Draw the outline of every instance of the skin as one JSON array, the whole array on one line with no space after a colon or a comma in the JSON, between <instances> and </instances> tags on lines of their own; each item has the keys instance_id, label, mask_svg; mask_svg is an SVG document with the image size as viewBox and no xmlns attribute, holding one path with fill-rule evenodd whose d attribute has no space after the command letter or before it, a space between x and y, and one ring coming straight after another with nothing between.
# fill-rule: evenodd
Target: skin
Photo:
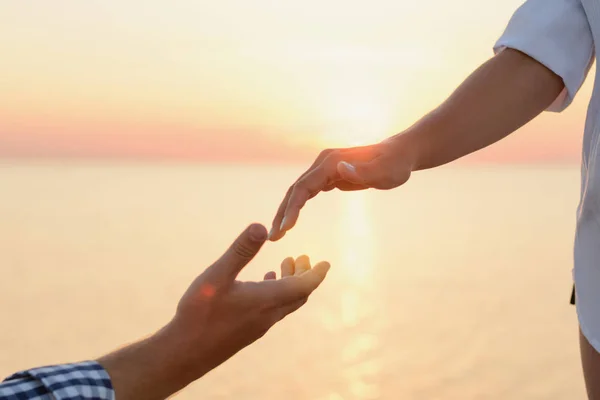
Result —
<instances>
[{"instance_id":1,"label":"skin","mask_svg":"<svg viewBox=\"0 0 600 400\"><path fill-rule=\"evenodd\" d=\"M591 345L580 330L580 348L583 368L587 392L589 400L600 400L600 355Z\"/></svg>"},{"instance_id":2,"label":"skin","mask_svg":"<svg viewBox=\"0 0 600 400\"><path fill-rule=\"evenodd\" d=\"M277 212L269 236L272 241L278 240L296 224L301 210L307 201L322 191L338 190L391 189L406 183L413 171L440 166L499 141L538 115L552 103L564 88L562 80L547 68L524 54L514 50L507 49L485 63L470 75L445 102L405 131L380 143L369 146L326 150L322 152L308 170L290 187Z\"/></svg>"},{"instance_id":3,"label":"skin","mask_svg":"<svg viewBox=\"0 0 600 400\"><path fill-rule=\"evenodd\" d=\"M300 176L287 192L275 216L269 236L272 241L280 240L297 222L300 212L308 200L321 192L336 189L345 191L370 189L392 189L405 183L414 171L440 166L488 146L504 138L537 116L553 102L564 88L564 81L550 70L535 60L516 50L506 49L479 67L457 88L447 100L405 131L382 142L369 146L340 149L329 149L322 152L306 172ZM582 358L588 390L592 399L600 398L600 355L584 341L582 345Z\"/></svg>"},{"instance_id":4,"label":"skin","mask_svg":"<svg viewBox=\"0 0 600 400\"><path fill-rule=\"evenodd\" d=\"M302 256L297 259L287 258L281 263L281 279L276 279L276 272L268 272L262 282L243 282L235 280L238 274L258 252L268 237L265 227L255 224L247 228L236 240L220 259L206 269L191 285L180 301L174 318L160 330L148 338L102 357L98 361L110 375L117 398L121 400L152 400L165 399L188 385L227 360L241 350L263 336L275 324L305 304L309 296L323 281L329 269L328 262L321 262L312 267L308 256Z\"/></svg>"}]
</instances>

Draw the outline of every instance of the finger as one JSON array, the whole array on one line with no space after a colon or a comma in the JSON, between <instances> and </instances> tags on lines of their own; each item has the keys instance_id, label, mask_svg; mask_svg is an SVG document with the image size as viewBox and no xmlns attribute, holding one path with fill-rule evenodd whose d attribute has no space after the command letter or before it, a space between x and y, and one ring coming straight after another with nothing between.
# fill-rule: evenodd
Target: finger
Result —
<instances>
[{"instance_id":1,"label":"finger","mask_svg":"<svg viewBox=\"0 0 600 400\"><path fill-rule=\"evenodd\" d=\"M371 188L382 189L388 189L396 187L404 183L410 175L410 170L394 168L395 163L390 161L389 157L381 156L367 162L358 162L352 163L340 162L338 165L338 171L342 179L357 184L361 184Z\"/></svg>"},{"instance_id":2,"label":"finger","mask_svg":"<svg viewBox=\"0 0 600 400\"><path fill-rule=\"evenodd\" d=\"M285 212L293 186L288 189L288 190L278 209L275 217L272 223L272 226L269 232L268 236L268 240L272 241L276 241L282 238L284 236L280 230L281 223L283 219Z\"/></svg>"},{"instance_id":3,"label":"finger","mask_svg":"<svg viewBox=\"0 0 600 400\"><path fill-rule=\"evenodd\" d=\"M217 284L222 284L230 282L234 280L238 274L259 251L266 239L267 235L265 227L259 224L253 224L244 230L240 235L223 255L223 256L209 267L206 272L208 279Z\"/></svg>"},{"instance_id":4,"label":"finger","mask_svg":"<svg viewBox=\"0 0 600 400\"><path fill-rule=\"evenodd\" d=\"M364 185L370 187L378 188L389 185L389 180L392 175L381 158L377 158L368 162L361 162L351 163L343 161L337 164L338 171L343 180L356 184Z\"/></svg>"},{"instance_id":5,"label":"finger","mask_svg":"<svg viewBox=\"0 0 600 400\"><path fill-rule=\"evenodd\" d=\"M328 192L334 189L337 189L343 191L352 191L363 190L368 188L368 186L361 184L357 184L353 183L343 180L338 180L338 181L331 183L324 188L321 192Z\"/></svg>"},{"instance_id":6,"label":"finger","mask_svg":"<svg viewBox=\"0 0 600 400\"><path fill-rule=\"evenodd\" d=\"M343 180L336 182L336 185L335 185L338 190L345 191L354 191L368 189L368 186L361 184L355 184Z\"/></svg>"},{"instance_id":7,"label":"finger","mask_svg":"<svg viewBox=\"0 0 600 400\"><path fill-rule=\"evenodd\" d=\"M337 164L337 170L341 177L343 181L346 181L351 183L356 184L364 185L365 183L364 178L357 174L356 167L351 163L346 161L342 161Z\"/></svg>"},{"instance_id":8,"label":"finger","mask_svg":"<svg viewBox=\"0 0 600 400\"><path fill-rule=\"evenodd\" d=\"M284 278L289 276L293 276L295 271L295 263L293 258L291 257L287 257L281 264L281 277Z\"/></svg>"},{"instance_id":9,"label":"finger","mask_svg":"<svg viewBox=\"0 0 600 400\"><path fill-rule=\"evenodd\" d=\"M285 305L301 299L310 295L321 283L325 278L330 267L329 263L325 262L320 262L314 267L303 274L298 276L292 276L282 280L268 282L270 286L263 289L262 294L265 298L260 301L270 302L276 305Z\"/></svg>"},{"instance_id":10,"label":"finger","mask_svg":"<svg viewBox=\"0 0 600 400\"><path fill-rule=\"evenodd\" d=\"M264 280L275 280L276 278L276 272L272 271L268 271L264 276Z\"/></svg>"},{"instance_id":11,"label":"finger","mask_svg":"<svg viewBox=\"0 0 600 400\"><path fill-rule=\"evenodd\" d=\"M272 227L269 233L269 240L274 241L281 239L283 236L284 232L281 231L282 222L284 218L286 209L288 205L290 197L292 193L294 187L298 181L302 179L314 169L322 163L328 156L337 151L338 150L332 149L328 149L323 151L318 155L313 163L298 179L288 190L278 209L278 210L272 224Z\"/></svg>"},{"instance_id":12,"label":"finger","mask_svg":"<svg viewBox=\"0 0 600 400\"><path fill-rule=\"evenodd\" d=\"M308 271L300 277L305 280L305 285L309 288L310 292L314 291L324 280L330 268L329 262L323 261L318 263Z\"/></svg>"},{"instance_id":13,"label":"finger","mask_svg":"<svg viewBox=\"0 0 600 400\"><path fill-rule=\"evenodd\" d=\"M310 264L310 260L308 256L307 255L303 255L299 257L298 257L295 262L295 270L294 275L300 275L307 271L311 268Z\"/></svg>"},{"instance_id":14,"label":"finger","mask_svg":"<svg viewBox=\"0 0 600 400\"><path fill-rule=\"evenodd\" d=\"M297 221L301 209L303 208L307 201L315 196L323 189L329 186L330 183L338 180L337 161L332 158L327 158L323 163L298 181L294 186L288 202L280 228L280 231L286 231L292 228Z\"/></svg>"},{"instance_id":15,"label":"finger","mask_svg":"<svg viewBox=\"0 0 600 400\"><path fill-rule=\"evenodd\" d=\"M337 182L333 182L325 186L322 190L322 192L328 192L336 188L337 186Z\"/></svg>"},{"instance_id":16,"label":"finger","mask_svg":"<svg viewBox=\"0 0 600 400\"><path fill-rule=\"evenodd\" d=\"M301 209L308 200L316 195L323 190L331 190L332 183L336 182L339 177L336 165L340 158L364 161L371 159L376 156L378 149L378 145L371 145L345 149L327 150L323 151L311 166L296 182L288 191L283 201L273 222L273 226L269 235L269 239L273 241L279 240L287 230L291 229L297 221ZM353 188L349 190L358 190L358 188Z\"/></svg>"}]
</instances>

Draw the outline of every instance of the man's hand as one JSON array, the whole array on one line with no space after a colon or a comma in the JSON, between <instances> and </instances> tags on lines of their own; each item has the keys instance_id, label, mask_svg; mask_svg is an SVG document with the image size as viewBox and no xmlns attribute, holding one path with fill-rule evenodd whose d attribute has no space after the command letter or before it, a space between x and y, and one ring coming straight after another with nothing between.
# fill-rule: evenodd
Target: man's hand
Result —
<instances>
[{"instance_id":1,"label":"man's hand","mask_svg":"<svg viewBox=\"0 0 600 400\"><path fill-rule=\"evenodd\" d=\"M325 277L329 267L328 262L321 262L312 269L306 256L299 258L297 266L293 259L286 259L282 264L282 279L276 280L273 272L267 273L263 282L242 282L234 280L243 267L255 256L266 239L266 229L259 225L253 225L241 235L220 259L195 280L181 300L173 324L178 333L178 337L185 337L189 345L188 361L190 365L206 368L205 362L209 361L208 367L212 369L240 350L261 337L277 322L303 305Z\"/></svg>"},{"instance_id":2,"label":"man's hand","mask_svg":"<svg viewBox=\"0 0 600 400\"><path fill-rule=\"evenodd\" d=\"M274 272L268 272L262 282L241 282L236 280L237 275L258 252L267 238L267 232L263 226L255 224L247 228L235 241L222 257L204 271L191 285L180 301L174 319L160 331L148 339L109 355L99 360L111 376L117 398L123 400L143 400L164 399L221 364L242 349L260 338L276 323L305 304L309 296L321 283L329 270L329 264L325 261L311 267L308 257L288 258L281 265L282 279L277 280Z\"/></svg>"},{"instance_id":3,"label":"man's hand","mask_svg":"<svg viewBox=\"0 0 600 400\"><path fill-rule=\"evenodd\" d=\"M390 189L400 186L408 180L413 169L413 161L409 154L403 155L395 137L385 141L375 145L342 149L331 149L323 151L307 171L290 187L277 212L269 236L270 240L275 241L283 237L287 231L296 224L300 211L307 201L315 196L320 192L335 189L346 191L361 190L369 188L382 189Z\"/></svg>"}]
</instances>

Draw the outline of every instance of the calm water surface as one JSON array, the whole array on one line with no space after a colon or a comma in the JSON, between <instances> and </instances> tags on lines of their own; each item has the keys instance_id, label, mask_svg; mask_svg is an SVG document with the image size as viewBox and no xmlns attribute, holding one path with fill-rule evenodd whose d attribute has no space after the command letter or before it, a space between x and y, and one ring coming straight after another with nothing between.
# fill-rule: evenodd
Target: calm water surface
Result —
<instances>
[{"instance_id":1,"label":"calm water surface","mask_svg":"<svg viewBox=\"0 0 600 400\"><path fill-rule=\"evenodd\" d=\"M310 202L296 228L277 244L268 244L242 275L242 279L258 279L268 270L277 269L282 258L306 253L315 261L326 259L333 264L328 278L303 309L280 323L263 339L178 395L180 399L470 399L584 399L584 393L578 358L575 310L569 305L575 209L579 190L578 167L493 167L487 168L450 168L416 174L406 186L393 192L327 193ZM291 167L2 163L0 167L0 302L2 306L0 375L31 366L93 358L155 330L170 318L180 296L194 277L215 260L244 227L253 220L268 224L286 188L302 169Z\"/></svg>"}]
</instances>

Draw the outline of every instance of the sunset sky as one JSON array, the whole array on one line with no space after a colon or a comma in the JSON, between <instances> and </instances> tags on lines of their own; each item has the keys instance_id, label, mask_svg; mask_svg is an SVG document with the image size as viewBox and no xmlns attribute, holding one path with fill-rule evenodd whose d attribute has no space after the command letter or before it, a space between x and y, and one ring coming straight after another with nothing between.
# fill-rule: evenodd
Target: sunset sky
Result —
<instances>
[{"instance_id":1,"label":"sunset sky","mask_svg":"<svg viewBox=\"0 0 600 400\"><path fill-rule=\"evenodd\" d=\"M106 0L66 1L0 0L0 156L163 157L217 161L293 161L308 158L321 148L371 143L403 130L445 98L477 66L491 56L493 44L522 0L433 0L425 2L394 0L349 1L327 0L282 1L251 0L225 0L129 1ZM477 159L488 161L576 162L579 158L583 121L592 83L593 72L573 105L561 115L547 114Z\"/></svg>"}]
</instances>

